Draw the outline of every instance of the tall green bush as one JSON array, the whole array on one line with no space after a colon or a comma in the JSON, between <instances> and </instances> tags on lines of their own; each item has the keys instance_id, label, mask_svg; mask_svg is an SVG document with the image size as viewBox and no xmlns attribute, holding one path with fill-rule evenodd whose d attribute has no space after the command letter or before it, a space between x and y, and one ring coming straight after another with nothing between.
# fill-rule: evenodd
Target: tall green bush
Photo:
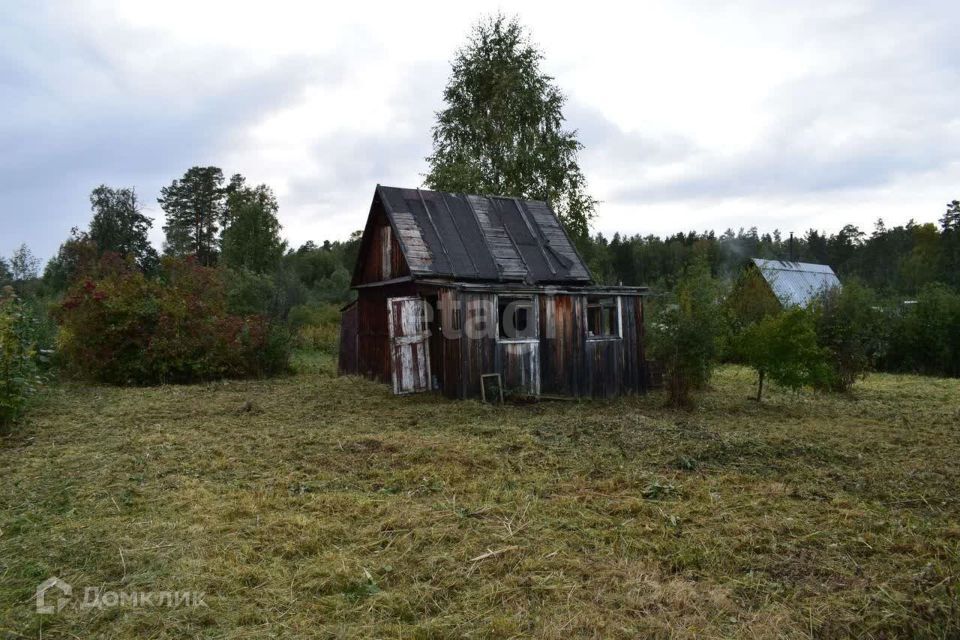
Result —
<instances>
[{"instance_id":1,"label":"tall green bush","mask_svg":"<svg viewBox=\"0 0 960 640\"><path fill-rule=\"evenodd\" d=\"M6 287L0 294L0 431L6 431L9 427L21 414L29 398L40 386L41 380L38 369L37 322L26 305L16 296L11 287Z\"/></svg>"},{"instance_id":2,"label":"tall green bush","mask_svg":"<svg viewBox=\"0 0 960 640\"><path fill-rule=\"evenodd\" d=\"M692 402L692 392L703 388L709 380L718 358L721 338L724 329L719 300L720 294L718 282L712 277L706 259L701 256L688 268L678 285L674 303L662 305L650 326L650 353L663 369L669 402L674 406L689 406Z\"/></svg>"},{"instance_id":3,"label":"tall green bush","mask_svg":"<svg viewBox=\"0 0 960 640\"><path fill-rule=\"evenodd\" d=\"M782 311L782 304L773 293L760 271L751 265L741 271L723 303L723 309L725 328L725 337L723 344L722 360L729 362L747 363L746 357L741 348L745 343L742 338L746 332L758 323L772 316L779 315Z\"/></svg>"},{"instance_id":4,"label":"tall green bush","mask_svg":"<svg viewBox=\"0 0 960 640\"><path fill-rule=\"evenodd\" d=\"M824 387L838 391L845 391L874 368L886 347L887 323L880 305L873 291L851 279L843 287L829 290L822 294L812 307L818 344L823 348L829 368L829 376L821 382Z\"/></svg>"},{"instance_id":5,"label":"tall green bush","mask_svg":"<svg viewBox=\"0 0 960 640\"><path fill-rule=\"evenodd\" d=\"M739 349L748 365L758 372L757 402L761 401L766 377L779 385L794 390L807 386L819 386L831 377L826 351L818 346L814 322L810 312L800 308L791 308L779 314L765 317L747 328L738 339Z\"/></svg>"}]
</instances>

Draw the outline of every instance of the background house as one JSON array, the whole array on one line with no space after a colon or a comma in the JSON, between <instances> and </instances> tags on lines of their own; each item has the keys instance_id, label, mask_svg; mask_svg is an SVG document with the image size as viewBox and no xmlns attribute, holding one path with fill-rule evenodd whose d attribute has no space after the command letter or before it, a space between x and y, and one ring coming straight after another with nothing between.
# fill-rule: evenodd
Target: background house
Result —
<instances>
[{"instance_id":1,"label":"background house","mask_svg":"<svg viewBox=\"0 0 960 640\"><path fill-rule=\"evenodd\" d=\"M842 285L830 266L825 265L799 262L753 258L747 268L756 268L774 296L783 307L796 306L806 308L818 295L832 288L838 288Z\"/></svg>"},{"instance_id":2,"label":"background house","mask_svg":"<svg viewBox=\"0 0 960 640\"><path fill-rule=\"evenodd\" d=\"M481 375L500 374L505 389L531 395L611 396L644 391L648 387L643 334L643 287L598 287L552 210L545 202L377 186L374 195L351 284L358 298L342 311L340 373L361 375L392 384L396 394L438 389L450 397L475 397L481 395Z\"/></svg>"}]
</instances>

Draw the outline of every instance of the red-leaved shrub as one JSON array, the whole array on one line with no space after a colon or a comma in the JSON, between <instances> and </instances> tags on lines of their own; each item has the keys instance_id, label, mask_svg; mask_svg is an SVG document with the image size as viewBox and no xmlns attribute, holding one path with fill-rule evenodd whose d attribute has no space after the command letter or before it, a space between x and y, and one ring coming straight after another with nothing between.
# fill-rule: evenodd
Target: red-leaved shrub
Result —
<instances>
[{"instance_id":1,"label":"red-leaved shrub","mask_svg":"<svg viewBox=\"0 0 960 640\"><path fill-rule=\"evenodd\" d=\"M116 384L178 383L229 377L265 376L286 370L289 358L288 339L284 328L273 324L264 316L236 316L228 313L226 293L221 271L199 265L195 260L165 258L157 278L148 278L132 263L114 260L99 267L94 275L80 277L69 289L57 313L60 324L59 353L68 369L83 377Z\"/></svg>"}]
</instances>

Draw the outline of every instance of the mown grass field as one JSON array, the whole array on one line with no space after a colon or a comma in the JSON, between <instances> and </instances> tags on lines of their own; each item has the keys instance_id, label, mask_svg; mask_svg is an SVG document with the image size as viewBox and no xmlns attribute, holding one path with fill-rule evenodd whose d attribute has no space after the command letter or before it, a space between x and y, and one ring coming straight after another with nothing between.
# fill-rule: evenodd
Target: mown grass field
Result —
<instances>
[{"instance_id":1,"label":"mown grass field","mask_svg":"<svg viewBox=\"0 0 960 640\"><path fill-rule=\"evenodd\" d=\"M384 385L330 376L329 361L302 360L300 374L279 380L131 389L64 384L50 389L24 425L0 444L0 631L9 637L154 638L382 637L386 638L877 637L958 637L960 628L960 381L874 375L850 397L772 392L760 407L750 400L753 378L745 369L723 368L697 411L666 411L659 395L613 401L495 407L431 397L395 398ZM72 583L75 595L90 586L119 591L202 591L207 607L80 608L42 617L34 612L33 589L52 574Z\"/></svg>"}]
</instances>

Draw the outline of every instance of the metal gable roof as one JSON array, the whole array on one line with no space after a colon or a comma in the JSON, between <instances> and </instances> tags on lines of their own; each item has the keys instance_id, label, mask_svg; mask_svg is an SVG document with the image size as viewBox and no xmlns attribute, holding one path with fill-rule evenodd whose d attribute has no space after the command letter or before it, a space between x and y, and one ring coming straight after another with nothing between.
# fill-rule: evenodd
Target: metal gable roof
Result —
<instances>
[{"instance_id":1,"label":"metal gable roof","mask_svg":"<svg viewBox=\"0 0 960 640\"><path fill-rule=\"evenodd\" d=\"M543 202L505 197L468 195L413 189L377 186L378 191L413 276L445 277L461 280L511 281L533 283L590 283L593 279L553 211Z\"/></svg>"},{"instance_id":2,"label":"metal gable roof","mask_svg":"<svg viewBox=\"0 0 960 640\"><path fill-rule=\"evenodd\" d=\"M817 295L826 290L842 285L830 266L817 264L753 258L752 260L771 288L774 293L784 306L795 306L806 307Z\"/></svg>"}]
</instances>

